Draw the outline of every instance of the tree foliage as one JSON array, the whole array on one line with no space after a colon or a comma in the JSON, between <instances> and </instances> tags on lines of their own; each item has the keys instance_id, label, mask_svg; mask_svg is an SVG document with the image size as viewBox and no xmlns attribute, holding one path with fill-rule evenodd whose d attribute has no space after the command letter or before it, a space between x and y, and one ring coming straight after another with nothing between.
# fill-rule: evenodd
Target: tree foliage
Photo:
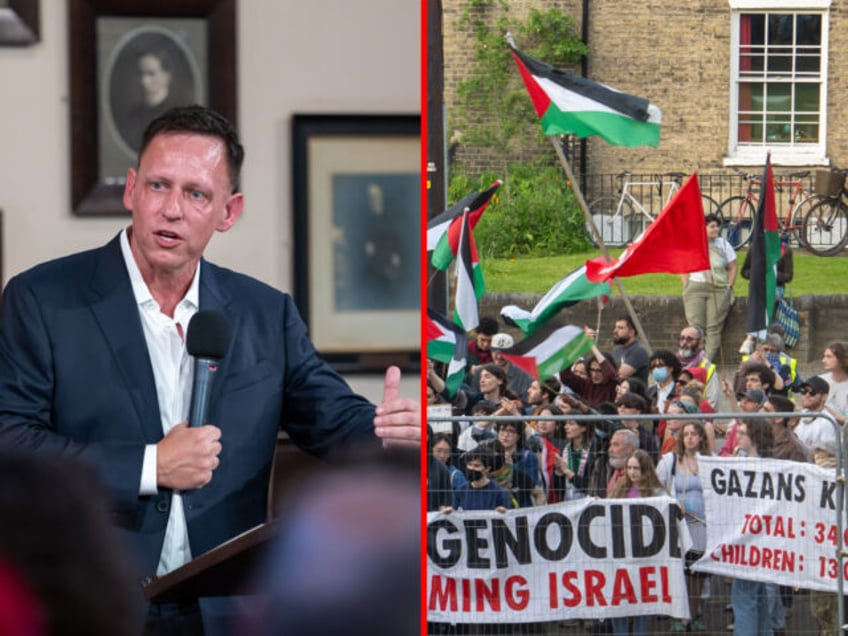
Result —
<instances>
[{"instance_id":1,"label":"tree foliage","mask_svg":"<svg viewBox=\"0 0 848 636\"><path fill-rule=\"evenodd\" d=\"M574 19L558 9L531 9L524 20L513 17L506 0L470 0L456 27L473 35L473 49L470 54L471 75L457 84L458 105L449 117L453 135L466 147L491 149L502 161L500 174L474 174L468 169L452 169L448 196L452 202L471 192L485 189L498 177L506 182L475 229L474 235L482 257L509 258L525 255L563 254L587 249L589 245L583 227L583 216L543 131L505 39L506 32L511 33L519 49L558 68L571 69L588 50L577 33ZM534 145L548 146L549 151L531 163L518 161L521 149Z\"/></svg>"},{"instance_id":2,"label":"tree foliage","mask_svg":"<svg viewBox=\"0 0 848 636\"><path fill-rule=\"evenodd\" d=\"M472 0L464 11L457 27L472 35L474 44L471 54L471 75L457 84L458 103L450 117L453 138L458 138L463 145L494 149L502 159L505 169L515 157L523 145L545 142L538 120L504 36L510 32L521 50L558 68L572 68L588 50L577 33L575 19L558 9L531 9L524 21L511 16L509 4L504 0Z\"/></svg>"}]
</instances>

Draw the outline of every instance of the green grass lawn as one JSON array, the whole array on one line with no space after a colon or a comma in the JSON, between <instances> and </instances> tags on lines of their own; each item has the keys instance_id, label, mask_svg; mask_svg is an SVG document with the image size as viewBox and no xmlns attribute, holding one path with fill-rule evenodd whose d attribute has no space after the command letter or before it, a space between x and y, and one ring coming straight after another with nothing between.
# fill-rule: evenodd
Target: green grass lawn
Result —
<instances>
[{"instance_id":1,"label":"green grass lawn","mask_svg":"<svg viewBox=\"0 0 848 636\"><path fill-rule=\"evenodd\" d=\"M487 292L499 292L545 293L557 281L569 272L583 264L588 259L597 257L600 253L596 250L591 252L551 257L523 257L511 260L481 258ZM808 294L837 294L848 293L848 257L817 257L796 249L793 254L794 266L794 278L788 288L792 296ZM683 289L678 275L658 274L647 274L638 276L620 279L627 293L631 295L679 295ZM736 296L747 296L747 281L740 277L735 286ZM740 270L745 256L744 250L737 253ZM609 250L612 256L617 257L622 250ZM613 284L613 294L618 294L617 287Z\"/></svg>"}]
</instances>

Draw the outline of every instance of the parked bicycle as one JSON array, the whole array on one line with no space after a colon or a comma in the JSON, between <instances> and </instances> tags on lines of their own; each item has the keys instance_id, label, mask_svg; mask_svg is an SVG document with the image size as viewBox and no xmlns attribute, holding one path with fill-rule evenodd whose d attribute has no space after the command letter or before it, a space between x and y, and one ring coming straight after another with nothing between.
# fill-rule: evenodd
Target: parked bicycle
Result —
<instances>
[{"instance_id":1,"label":"parked bicycle","mask_svg":"<svg viewBox=\"0 0 848 636\"><path fill-rule=\"evenodd\" d=\"M736 249L743 247L750 241L759 200L762 181L762 174L746 174L739 172L741 178L748 182L746 195L733 195L724 200L719 209L719 214L722 218L722 236ZM802 247L807 247L816 254L815 246L807 246L801 231L804 217L815 204L827 199L827 195L814 192L809 189L805 181L810 175L809 171L790 174L774 180L775 193L789 192L785 216L777 214L778 227L781 232L788 233L791 242Z\"/></svg>"},{"instance_id":2,"label":"parked bicycle","mask_svg":"<svg viewBox=\"0 0 848 636\"><path fill-rule=\"evenodd\" d=\"M616 247L627 245L634 239L638 237L655 218L681 186L685 173L671 172L656 176L647 181L634 181L632 173L624 172L616 177L620 181L619 196L606 195L593 200L589 206L589 211L605 245ZM705 214L717 212L719 203L707 195L701 194ZM634 188L642 193L647 190L651 193L649 203L643 204L633 193ZM597 246L596 239L587 221L586 232L590 241ZM656 197L652 192L656 188Z\"/></svg>"},{"instance_id":3,"label":"parked bicycle","mask_svg":"<svg viewBox=\"0 0 848 636\"><path fill-rule=\"evenodd\" d=\"M848 244L848 191L845 186L845 181L848 170L833 169L829 174L821 175L828 184L824 194L820 195L820 200L811 207L804 217L800 232L802 241L813 253L823 256L835 255L842 251Z\"/></svg>"}]
</instances>

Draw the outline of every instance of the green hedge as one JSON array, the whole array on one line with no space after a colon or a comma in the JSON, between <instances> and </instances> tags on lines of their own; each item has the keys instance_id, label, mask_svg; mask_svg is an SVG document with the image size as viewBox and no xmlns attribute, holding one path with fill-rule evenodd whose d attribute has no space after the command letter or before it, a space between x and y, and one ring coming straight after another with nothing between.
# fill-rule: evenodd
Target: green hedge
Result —
<instances>
[{"instance_id":1,"label":"green hedge","mask_svg":"<svg viewBox=\"0 0 848 636\"><path fill-rule=\"evenodd\" d=\"M481 258L513 258L521 256L553 256L585 251L590 248L584 229L584 219L572 190L559 166L510 165L508 176L487 173L477 176L456 173L450 180L448 196L451 203L472 192L484 190L499 177L504 183L475 228L474 236Z\"/></svg>"}]
</instances>

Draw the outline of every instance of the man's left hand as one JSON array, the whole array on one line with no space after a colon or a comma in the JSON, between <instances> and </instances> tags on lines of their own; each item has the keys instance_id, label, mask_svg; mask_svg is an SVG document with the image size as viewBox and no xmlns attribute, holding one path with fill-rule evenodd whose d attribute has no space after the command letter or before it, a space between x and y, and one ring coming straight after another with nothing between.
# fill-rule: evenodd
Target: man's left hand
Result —
<instances>
[{"instance_id":1,"label":"man's left hand","mask_svg":"<svg viewBox=\"0 0 848 636\"><path fill-rule=\"evenodd\" d=\"M400 368L391 365L386 372L383 399L377 407L374 422L376 435L382 439L385 446L410 447L420 447L421 439L421 406L418 400L398 397L398 393L401 375Z\"/></svg>"}]
</instances>

